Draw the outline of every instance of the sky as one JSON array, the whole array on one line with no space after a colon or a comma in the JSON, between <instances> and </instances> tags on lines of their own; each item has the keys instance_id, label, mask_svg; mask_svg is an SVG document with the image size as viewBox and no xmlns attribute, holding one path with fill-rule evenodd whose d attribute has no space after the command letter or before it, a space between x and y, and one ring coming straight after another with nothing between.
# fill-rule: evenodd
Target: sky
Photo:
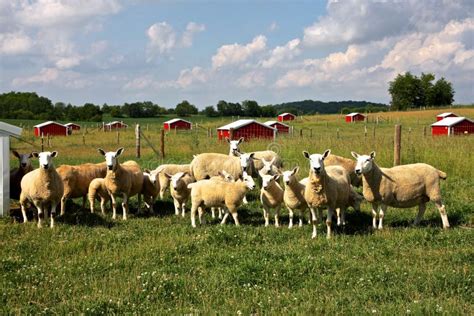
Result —
<instances>
[{"instance_id":1,"label":"sky","mask_svg":"<svg viewBox=\"0 0 474 316\"><path fill-rule=\"evenodd\" d=\"M182 100L187 100L201 109L222 100L236 102L251 99L262 105L309 99L325 101L360 100L389 103L388 84L397 74L409 71L417 75L430 72L453 83L456 104L474 103L474 0L395 1L335 0L324 1L206 0L184 1L118 0L0 0L0 93L12 91L34 91L53 100L80 105L89 102L100 104L121 104L125 102L150 101L165 107L173 107Z\"/></svg>"}]
</instances>

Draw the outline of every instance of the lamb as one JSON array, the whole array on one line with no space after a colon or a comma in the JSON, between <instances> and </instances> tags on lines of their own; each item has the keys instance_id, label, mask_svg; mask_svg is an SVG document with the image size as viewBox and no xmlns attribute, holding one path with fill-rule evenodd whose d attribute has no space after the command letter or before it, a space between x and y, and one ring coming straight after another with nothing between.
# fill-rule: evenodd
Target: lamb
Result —
<instances>
[{"instance_id":1,"label":"lamb","mask_svg":"<svg viewBox=\"0 0 474 316\"><path fill-rule=\"evenodd\" d=\"M121 195L123 198L122 204L123 210L123 220L127 220L127 214L129 209L128 204L128 199L133 196L138 194L138 211L140 211L140 192L142 191L143 183L143 174L138 164L134 161L129 161L119 164L118 157L123 153L124 149L123 147L114 152L106 152L102 149L98 149L99 153L105 157L108 170L105 179L105 184L112 201L113 213L112 219L116 219L116 196Z\"/></svg>"},{"instance_id":2,"label":"lamb","mask_svg":"<svg viewBox=\"0 0 474 316\"><path fill-rule=\"evenodd\" d=\"M368 155L362 155L352 152L352 155L357 161L355 170L357 174L362 175L363 183L363 194L365 199L372 205L373 227L377 229L377 210L380 205L378 229L382 229L384 215L388 206L399 208L406 208L418 206L418 214L413 224L418 225L421 220L426 208L426 203L430 200L434 202L440 214L442 220L443 228L446 229L450 227L445 207L442 201L440 189L440 179L446 180L447 176L445 172L439 170L428 164L420 163L397 166L390 168L380 168L375 162L375 152L372 152Z\"/></svg>"},{"instance_id":3,"label":"lamb","mask_svg":"<svg viewBox=\"0 0 474 316\"><path fill-rule=\"evenodd\" d=\"M62 165L56 169L63 182L64 188L64 194L61 200L61 215L65 214L66 203L68 199L82 197L82 208L84 208L86 198L91 181L96 178L104 178L106 175L106 163L101 163L95 164L89 163L79 165Z\"/></svg>"},{"instance_id":4,"label":"lamb","mask_svg":"<svg viewBox=\"0 0 474 316\"><path fill-rule=\"evenodd\" d=\"M226 170L234 179L238 179L242 177L243 172L247 172L249 174L254 169L254 165L253 161L254 155L253 153L247 154L239 154L239 157L235 157L217 153L203 153L195 156L190 165L190 173L197 181L211 178L209 177L218 176L222 170Z\"/></svg>"},{"instance_id":5,"label":"lamb","mask_svg":"<svg viewBox=\"0 0 474 316\"><path fill-rule=\"evenodd\" d=\"M283 200L289 212L289 224L288 228L293 228L293 222L294 210L300 210L299 226L301 227L303 224L303 213L307 210L308 206L304 197L305 188L308 178L305 178L300 181L295 177L299 170L299 167L295 167L293 170L285 171L283 173L284 191Z\"/></svg>"},{"instance_id":6,"label":"lamb","mask_svg":"<svg viewBox=\"0 0 474 316\"><path fill-rule=\"evenodd\" d=\"M324 162L325 166L332 166L337 165L343 167L350 176L351 184L356 187L360 187L362 184L362 180L360 176L355 173L355 168L356 162L351 159L331 154L330 156L326 158Z\"/></svg>"},{"instance_id":7,"label":"lamb","mask_svg":"<svg viewBox=\"0 0 474 316\"><path fill-rule=\"evenodd\" d=\"M305 151L303 153L306 158L310 160L310 167L309 180L305 188L305 199L310 209L312 217L313 229L312 238L316 238L317 234L316 225L321 216L323 206L328 208L328 214L326 219L327 233L327 238L331 238L331 230L332 218L337 208L344 212L348 203L351 189L349 176L343 167L337 166L324 167L324 160L331 154L329 149L322 154L315 154L311 155ZM316 208L318 211L318 217L316 214Z\"/></svg>"},{"instance_id":8,"label":"lamb","mask_svg":"<svg viewBox=\"0 0 474 316\"><path fill-rule=\"evenodd\" d=\"M101 211L102 214L105 214L105 203L109 201L110 199L107 189L105 185L105 179L103 178L97 178L92 180L89 186L88 193L88 197L91 213L94 213L94 202L97 195L100 197L100 201Z\"/></svg>"},{"instance_id":9,"label":"lamb","mask_svg":"<svg viewBox=\"0 0 474 316\"><path fill-rule=\"evenodd\" d=\"M191 199L192 203L191 214L191 223L192 227L196 227L195 217L196 211L200 208L199 216L200 222L202 215L202 207L210 207L217 206L226 207L227 209L226 213L221 222L221 224L225 224L230 213L232 216L236 225L239 226L237 208L242 204L244 196L249 190L253 190L255 187L255 182L245 171L242 175L242 179L240 179L235 182L229 182L209 180L203 180L187 185L191 190Z\"/></svg>"},{"instance_id":10,"label":"lamb","mask_svg":"<svg viewBox=\"0 0 474 316\"><path fill-rule=\"evenodd\" d=\"M15 168L10 171L10 198L18 200L20 198L21 188L21 181L24 175L30 172L34 169L32 166L30 158L33 157L31 153L27 154L20 154L14 150L12 152L15 157L19 159L19 167Z\"/></svg>"},{"instance_id":11,"label":"lamb","mask_svg":"<svg viewBox=\"0 0 474 316\"><path fill-rule=\"evenodd\" d=\"M175 215L179 215L181 210L182 217L185 217L185 205L190 195L191 191L188 187L189 184L195 182L194 178L190 176L188 172L179 172L173 175L166 173L163 174L170 180L171 184L170 188L171 196L173 197L175 209Z\"/></svg>"},{"instance_id":12,"label":"lamb","mask_svg":"<svg viewBox=\"0 0 474 316\"><path fill-rule=\"evenodd\" d=\"M267 175L261 174L262 180L262 185L260 195L260 200L262 204L263 208L263 212L265 221L265 227L269 226L269 213L270 209L275 209L275 227L279 227L279 214L284 198L284 191L278 183L277 181L280 177L280 175Z\"/></svg>"},{"instance_id":13,"label":"lamb","mask_svg":"<svg viewBox=\"0 0 474 316\"><path fill-rule=\"evenodd\" d=\"M50 227L54 228L54 216L57 206L60 202L63 195L64 189L63 184L53 164L52 158L57 157L58 153L54 151L52 152L43 152L39 153L33 152L31 156L39 158L39 162L40 168L34 170L26 174L21 181L21 185L20 204L24 222L28 221L26 214L26 207L28 201L34 204L38 211L38 228L42 228L42 218L43 210L45 221L48 217L48 210L51 210Z\"/></svg>"},{"instance_id":14,"label":"lamb","mask_svg":"<svg viewBox=\"0 0 474 316\"><path fill-rule=\"evenodd\" d=\"M190 165L188 164L182 164L184 165L176 164L164 164L155 169L154 171L158 173L159 177L158 178L160 190L160 199L162 199L163 200L165 192L169 187L169 178L168 178L163 174L166 173L173 175L179 172L190 172Z\"/></svg>"},{"instance_id":15,"label":"lamb","mask_svg":"<svg viewBox=\"0 0 474 316\"><path fill-rule=\"evenodd\" d=\"M154 212L153 207L155 201L160 191L160 187L159 183L158 178L159 173L145 169L143 173L143 185L141 193L143 196L146 208L152 213Z\"/></svg>"}]
</instances>

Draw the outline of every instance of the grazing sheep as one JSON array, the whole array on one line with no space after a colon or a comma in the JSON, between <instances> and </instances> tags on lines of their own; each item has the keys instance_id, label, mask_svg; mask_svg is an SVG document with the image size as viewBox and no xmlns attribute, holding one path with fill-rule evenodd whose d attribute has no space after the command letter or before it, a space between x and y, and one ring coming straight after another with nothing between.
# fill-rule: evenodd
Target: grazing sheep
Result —
<instances>
[{"instance_id":1,"label":"grazing sheep","mask_svg":"<svg viewBox=\"0 0 474 316\"><path fill-rule=\"evenodd\" d=\"M218 176L220 171L225 170L235 179L240 179L244 171L248 173L250 170L254 170L254 166L253 159L254 155L253 153L247 154L239 154L239 157L235 157L217 153L203 153L195 156L190 165L190 173L197 181L211 178L209 177Z\"/></svg>"},{"instance_id":2,"label":"grazing sheep","mask_svg":"<svg viewBox=\"0 0 474 316\"><path fill-rule=\"evenodd\" d=\"M86 196L88 195L89 186L92 180L96 178L104 178L106 175L106 163L101 163L95 164L89 163L74 166L72 165L62 165L56 169L64 185L64 193L61 202L61 215L65 214L66 201L71 198L77 198L82 197L82 208L85 207Z\"/></svg>"},{"instance_id":3,"label":"grazing sheep","mask_svg":"<svg viewBox=\"0 0 474 316\"><path fill-rule=\"evenodd\" d=\"M202 212L202 207L214 207L219 206L227 208L226 213L220 224L225 224L227 220L229 212L232 216L237 227L240 225L238 219L237 208L242 204L245 194L256 187L254 181L245 171L240 179L235 182L229 182L209 180L203 180L187 185L191 190L191 199L192 203L191 214L191 221L192 227L196 227L195 217L197 209L200 208L199 217L201 224Z\"/></svg>"},{"instance_id":4,"label":"grazing sheep","mask_svg":"<svg viewBox=\"0 0 474 316\"><path fill-rule=\"evenodd\" d=\"M21 181L21 186L20 203L24 222L28 222L26 215L26 205L28 201L34 204L38 211L38 228L42 228L42 218L43 210L45 221L48 217L48 210L50 209L51 213L50 222L50 227L54 228L54 215L57 206L60 202L64 192L63 184L53 164L52 158L57 157L57 151L50 152L32 153L33 157L38 157L40 167L26 174Z\"/></svg>"},{"instance_id":5,"label":"grazing sheep","mask_svg":"<svg viewBox=\"0 0 474 316\"><path fill-rule=\"evenodd\" d=\"M110 199L107 189L105 185L105 179L103 178L97 178L92 180L89 186L88 193L88 197L91 213L94 213L94 202L97 195L100 197L100 201L101 211L102 214L105 214L105 203L109 201Z\"/></svg>"},{"instance_id":6,"label":"grazing sheep","mask_svg":"<svg viewBox=\"0 0 474 316\"><path fill-rule=\"evenodd\" d=\"M19 159L19 167L15 168L10 171L10 198L18 200L20 198L21 188L21 181L24 175L30 172L34 169L31 163L32 153L26 154L20 154L14 150L12 152L15 157Z\"/></svg>"},{"instance_id":7,"label":"grazing sheep","mask_svg":"<svg viewBox=\"0 0 474 316\"><path fill-rule=\"evenodd\" d=\"M267 175L261 174L262 180L262 186L260 194L260 200L262 204L263 208L263 212L265 221L265 227L269 226L269 213L270 209L275 209L275 227L279 227L279 214L284 197L284 191L278 183L277 181L281 175Z\"/></svg>"},{"instance_id":8,"label":"grazing sheep","mask_svg":"<svg viewBox=\"0 0 474 316\"><path fill-rule=\"evenodd\" d=\"M170 189L171 195L173 198L175 209L175 215L179 215L181 211L182 217L185 217L185 205L190 195L191 191L188 187L189 184L195 182L194 178L190 176L188 172L179 172L173 175L166 173L163 174L169 179L171 184Z\"/></svg>"},{"instance_id":9,"label":"grazing sheep","mask_svg":"<svg viewBox=\"0 0 474 316\"><path fill-rule=\"evenodd\" d=\"M310 160L310 165L309 180L305 188L305 199L311 211L313 226L312 239L317 236L316 224L321 218L322 209L328 207L328 214L326 219L327 233L327 238L331 237L331 230L332 218L337 208L341 208L341 212L344 212L348 203L351 189L349 176L345 170L339 166L324 166L324 160L330 155L330 150L326 150L323 154L315 154L311 155L305 151L303 153L306 158ZM318 211L318 217L316 213L316 208Z\"/></svg>"},{"instance_id":10,"label":"grazing sheep","mask_svg":"<svg viewBox=\"0 0 474 316\"><path fill-rule=\"evenodd\" d=\"M160 191L160 187L158 179L158 173L154 171L152 172L147 169L145 169L143 173L143 185L141 193L143 195L143 199L146 207L152 214L154 212L153 207L155 201Z\"/></svg>"},{"instance_id":11,"label":"grazing sheep","mask_svg":"<svg viewBox=\"0 0 474 316\"><path fill-rule=\"evenodd\" d=\"M169 173L167 174L173 175L179 172L190 172L190 165L188 164L181 165L179 164L164 164L155 169L154 171L158 173L158 178L160 190L160 199L162 199L163 200L165 192L169 187L169 178L168 178L163 174L165 173Z\"/></svg>"},{"instance_id":12,"label":"grazing sheep","mask_svg":"<svg viewBox=\"0 0 474 316\"><path fill-rule=\"evenodd\" d=\"M356 174L355 172L355 168L356 162L351 159L332 154L326 158L324 162L325 166L332 166L337 165L343 167L349 175L350 176L351 184L356 187L360 187L362 184L362 180L361 176Z\"/></svg>"},{"instance_id":13,"label":"grazing sheep","mask_svg":"<svg viewBox=\"0 0 474 316\"><path fill-rule=\"evenodd\" d=\"M129 209L128 204L128 199L133 196L138 194L138 211L140 211L140 192L142 191L143 183L143 174L138 164L134 161L129 161L119 164L118 157L123 153L124 149L123 147L114 152L106 152L99 148L98 151L105 157L107 166L107 174L105 178L105 184L108 192L112 200L113 214L112 218L116 219L116 196L120 195L123 199L122 203L123 211L123 220L127 220L127 214Z\"/></svg>"},{"instance_id":14,"label":"grazing sheep","mask_svg":"<svg viewBox=\"0 0 474 316\"><path fill-rule=\"evenodd\" d=\"M295 177L299 170L299 167L295 167L293 170L285 171L283 173L283 181L285 186L283 199L286 206L289 212L289 224L288 228L293 228L293 220L294 210L300 210L299 223L300 228L303 224L303 213L307 210L308 206L304 197L304 193L306 184L308 182L308 178L305 178L300 181Z\"/></svg>"},{"instance_id":15,"label":"grazing sheep","mask_svg":"<svg viewBox=\"0 0 474 316\"><path fill-rule=\"evenodd\" d=\"M445 172L439 170L428 164L420 163L397 166L390 168L381 168L374 162L375 152L371 152L370 155L362 155L352 152L352 155L357 161L355 170L357 174L362 175L363 183L363 194L365 199L372 205L373 227L377 228L376 221L378 205L380 208L378 229L382 229L384 215L388 206L399 208L419 207L418 214L414 222L415 225L419 224L426 208L426 203L430 200L434 202L439 211L442 221L444 230L449 227L449 223L445 207L442 201L440 189L440 179L445 180L447 176Z\"/></svg>"}]
</instances>

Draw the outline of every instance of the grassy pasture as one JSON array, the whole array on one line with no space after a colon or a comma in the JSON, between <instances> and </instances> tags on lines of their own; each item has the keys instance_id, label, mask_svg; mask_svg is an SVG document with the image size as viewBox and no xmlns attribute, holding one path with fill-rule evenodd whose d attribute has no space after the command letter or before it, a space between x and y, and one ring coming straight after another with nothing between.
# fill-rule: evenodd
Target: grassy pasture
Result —
<instances>
[{"instance_id":1,"label":"grassy pasture","mask_svg":"<svg viewBox=\"0 0 474 316\"><path fill-rule=\"evenodd\" d=\"M253 313L430 314L471 314L473 309L474 213L474 137L431 137L429 126L441 110L370 114L365 137L364 123L346 124L341 115L310 116L294 122L295 135L280 137L275 142L253 141L242 145L245 151L271 149L280 153L287 168L301 165L300 178L308 173L308 165L300 151L321 152L329 148L336 154L349 157L351 149L363 154L375 149L379 166L390 166L393 161L393 124L402 123L402 163L426 162L448 173L448 179L441 185L452 229L442 231L440 217L434 206L430 203L420 227L411 226L417 210L387 209L384 231L372 231L368 204L364 202L362 214L349 211L347 228L337 230L334 238L328 242L324 237L325 225L320 225L318 239L310 240L310 225L295 229L264 227L257 190L250 195L250 203L239 210L242 227L219 225L208 216L206 225L192 230L188 213L185 219L175 217L170 197L155 204L156 214L136 214L136 198L131 201L132 214L128 221L112 221L109 213L104 217L81 210L79 201L71 202L56 228L37 230L35 223L21 224L15 222L15 217L0 219L0 311L4 314L32 313L63 314L68 312L89 314L116 313L156 314L199 313L249 314ZM166 160L157 157L143 140L141 166L151 168L166 162L188 163L196 152L228 152L228 145L217 141L217 136L207 137L207 129L229 122L222 120L191 117L204 128L188 132L166 134ZM96 147L112 150L122 146L126 148L123 159L134 159L134 128L120 133L119 145L116 133L96 132L89 127L84 146L81 134L52 138L52 149L60 151L55 165L103 161ZM157 150L162 119L139 121L145 134ZM12 147L21 152L33 150L30 145L13 140ZM474 118L474 108L459 108L454 112ZM30 129L23 136L38 145ZM286 209L281 217L284 225L288 223ZM36 122L20 122L31 127ZM384 118L375 123L377 114ZM427 137L422 135L426 126Z\"/></svg>"}]
</instances>

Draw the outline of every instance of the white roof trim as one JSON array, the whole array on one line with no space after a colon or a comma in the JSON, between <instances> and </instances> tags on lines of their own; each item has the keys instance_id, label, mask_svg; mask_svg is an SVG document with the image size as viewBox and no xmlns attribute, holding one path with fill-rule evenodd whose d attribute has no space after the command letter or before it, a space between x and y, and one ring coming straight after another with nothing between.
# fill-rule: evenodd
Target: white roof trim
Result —
<instances>
[{"instance_id":1,"label":"white roof trim","mask_svg":"<svg viewBox=\"0 0 474 316\"><path fill-rule=\"evenodd\" d=\"M290 115L296 117L296 115L288 112L284 112L286 113L282 113L277 116L283 116Z\"/></svg>"},{"instance_id":2,"label":"white roof trim","mask_svg":"<svg viewBox=\"0 0 474 316\"><path fill-rule=\"evenodd\" d=\"M282 125L286 127L290 127L289 126L281 122L272 120L272 121L263 122L265 123L263 124L270 126L274 124L278 124Z\"/></svg>"},{"instance_id":3,"label":"white roof trim","mask_svg":"<svg viewBox=\"0 0 474 316\"><path fill-rule=\"evenodd\" d=\"M63 124L66 126L74 125L77 126L81 126L79 124L70 122L70 123Z\"/></svg>"},{"instance_id":4,"label":"white roof trim","mask_svg":"<svg viewBox=\"0 0 474 316\"><path fill-rule=\"evenodd\" d=\"M21 136L22 128L0 121L0 134L6 134L10 136Z\"/></svg>"},{"instance_id":5,"label":"white roof trim","mask_svg":"<svg viewBox=\"0 0 474 316\"><path fill-rule=\"evenodd\" d=\"M110 122L104 125L108 126L118 123L122 124L124 126L129 126L122 121L112 121L114 122Z\"/></svg>"},{"instance_id":6,"label":"white roof trim","mask_svg":"<svg viewBox=\"0 0 474 316\"><path fill-rule=\"evenodd\" d=\"M164 123L171 124L179 121L183 121L187 123L192 124L191 122L180 118L174 118L176 119L172 119L164 122Z\"/></svg>"},{"instance_id":7,"label":"white roof trim","mask_svg":"<svg viewBox=\"0 0 474 316\"><path fill-rule=\"evenodd\" d=\"M33 127L37 127L39 128L47 125L54 124L62 126L66 128L68 127L63 124L53 121L46 121L48 122L44 122L36 125Z\"/></svg>"},{"instance_id":8,"label":"white roof trim","mask_svg":"<svg viewBox=\"0 0 474 316\"><path fill-rule=\"evenodd\" d=\"M351 116L360 115L365 116L365 115L358 112L354 112L346 115L347 116Z\"/></svg>"},{"instance_id":9,"label":"white roof trim","mask_svg":"<svg viewBox=\"0 0 474 316\"><path fill-rule=\"evenodd\" d=\"M462 121L467 120L472 123L474 123L471 119L464 117L448 117L432 124L430 125L433 126L445 126L450 127L459 123Z\"/></svg>"},{"instance_id":10,"label":"white roof trim","mask_svg":"<svg viewBox=\"0 0 474 316\"><path fill-rule=\"evenodd\" d=\"M252 119L241 119L220 127L216 129L220 130L224 130L237 129L243 127L252 123L256 123L267 128L269 128L273 130L275 130L275 128L269 126L259 122Z\"/></svg>"},{"instance_id":11,"label":"white roof trim","mask_svg":"<svg viewBox=\"0 0 474 316\"><path fill-rule=\"evenodd\" d=\"M439 114L438 113L437 117L445 117L452 114L456 115L455 113L451 112L447 112Z\"/></svg>"}]
</instances>

